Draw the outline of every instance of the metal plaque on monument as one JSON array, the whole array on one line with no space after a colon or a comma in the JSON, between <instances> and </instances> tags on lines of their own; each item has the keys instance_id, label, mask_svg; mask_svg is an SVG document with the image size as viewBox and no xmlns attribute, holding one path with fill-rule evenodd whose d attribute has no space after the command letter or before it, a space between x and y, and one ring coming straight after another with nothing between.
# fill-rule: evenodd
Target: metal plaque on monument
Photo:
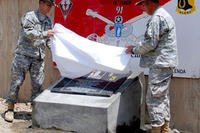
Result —
<instances>
[{"instance_id":1,"label":"metal plaque on monument","mask_svg":"<svg viewBox=\"0 0 200 133\"><path fill-rule=\"evenodd\" d=\"M74 79L64 78L63 78L56 84L52 87L51 92L66 93L76 94L85 95L104 96L110 96L114 93L118 91L118 90L126 80L126 85L130 85L130 83L137 79L127 80L127 77L129 77L131 73L125 74L117 74L100 71L95 71L91 73L82 77Z\"/></svg>"}]
</instances>

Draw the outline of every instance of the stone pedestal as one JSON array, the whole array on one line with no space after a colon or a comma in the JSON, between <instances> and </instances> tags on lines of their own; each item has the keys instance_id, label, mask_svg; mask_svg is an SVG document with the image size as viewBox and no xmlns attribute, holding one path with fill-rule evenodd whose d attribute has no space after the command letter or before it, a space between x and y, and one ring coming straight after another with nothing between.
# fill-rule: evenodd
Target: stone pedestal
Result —
<instances>
[{"instance_id":1,"label":"stone pedestal","mask_svg":"<svg viewBox=\"0 0 200 133\"><path fill-rule=\"evenodd\" d=\"M141 95L141 86L137 77L138 76L132 74L128 79L135 79L132 83L127 86L126 84L123 84L123 89L118 89L120 90L109 97L96 96L92 96L72 94L54 93L50 91L51 87L47 90L46 90L34 100L33 107L33 112L32 117L33 127L48 128L55 128L68 131L74 131L80 133L116 133L117 126L124 125L130 125L134 117L140 118L139 113Z\"/></svg>"}]
</instances>

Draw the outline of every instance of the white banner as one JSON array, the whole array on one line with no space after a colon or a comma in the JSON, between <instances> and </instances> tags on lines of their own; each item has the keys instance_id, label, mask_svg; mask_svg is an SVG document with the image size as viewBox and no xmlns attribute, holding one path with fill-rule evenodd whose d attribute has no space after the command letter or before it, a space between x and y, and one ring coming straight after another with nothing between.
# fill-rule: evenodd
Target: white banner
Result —
<instances>
[{"instance_id":1,"label":"white banner","mask_svg":"<svg viewBox=\"0 0 200 133\"><path fill-rule=\"evenodd\" d=\"M67 29L63 26L57 23L54 27L55 32L53 44L51 48L52 51L53 61L55 61L60 72L62 76L70 78L77 78L85 75L95 70L99 70L107 72L116 73L128 73L129 71L128 65L130 60L130 55L127 55L125 52L126 49L122 47L111 46L92 41L80 36L77 34Z\"/></svg>"}]
</instances>

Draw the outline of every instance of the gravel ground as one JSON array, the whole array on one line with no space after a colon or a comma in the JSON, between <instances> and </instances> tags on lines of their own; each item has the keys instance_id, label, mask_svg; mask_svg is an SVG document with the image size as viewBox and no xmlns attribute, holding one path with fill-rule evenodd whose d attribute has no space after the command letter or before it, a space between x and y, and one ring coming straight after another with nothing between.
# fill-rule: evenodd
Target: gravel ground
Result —
<instances>
[{"instance_id":1,"label":"gravel ground","mask_svg":"<svg viewBox=\"0 0 200 133\"><path fill-rule=\"evenodd\" d=\"M70 132L59 131L61 130L47 129L49 130L45 129L31 128L32 123L31 120L31 111L32 111L30 103L19 103L15 105L15 118L13 122L14 123L11 123L4 121L3 117L4 113L7 108L6 109L5 99L0 98L0 111L1 115L0 120L0 133L68 133Z\"/></svg>"}]
</instances>

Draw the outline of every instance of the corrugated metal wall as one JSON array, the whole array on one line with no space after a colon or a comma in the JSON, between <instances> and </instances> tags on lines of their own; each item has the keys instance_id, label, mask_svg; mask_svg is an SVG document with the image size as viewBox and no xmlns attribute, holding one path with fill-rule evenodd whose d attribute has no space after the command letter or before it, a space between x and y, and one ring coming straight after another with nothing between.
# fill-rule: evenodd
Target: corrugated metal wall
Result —
<instances>
[{"instance_id":1,"label":"corrugated metal wall","mask_svg":"<svg viewBox=\"0 0 200 133\"><path fill-rule=\"evenodd\" d=\"M38 0L0 0L0 71L0 97L6 97L8 90L10 79L10 71L11 63L13 56L13 52L15 48L17 41L18 37L18 33L20 26L20 18L26 11L36 9L38 5ZM200 133L200 80L198 79L173 78L170 91L171 99L172 126L182 131L189 133ZM50 51L47 50L46 62L45 73L45 80L44 87L46 88L54 81L59 78L58 72L52 68ZM27 77L21 89L20 94L20 99L25 100L29 99L31 87L30 82L28 74ZM53 12L49 15L53 18Z\"/></svg>"}]
</instances>

